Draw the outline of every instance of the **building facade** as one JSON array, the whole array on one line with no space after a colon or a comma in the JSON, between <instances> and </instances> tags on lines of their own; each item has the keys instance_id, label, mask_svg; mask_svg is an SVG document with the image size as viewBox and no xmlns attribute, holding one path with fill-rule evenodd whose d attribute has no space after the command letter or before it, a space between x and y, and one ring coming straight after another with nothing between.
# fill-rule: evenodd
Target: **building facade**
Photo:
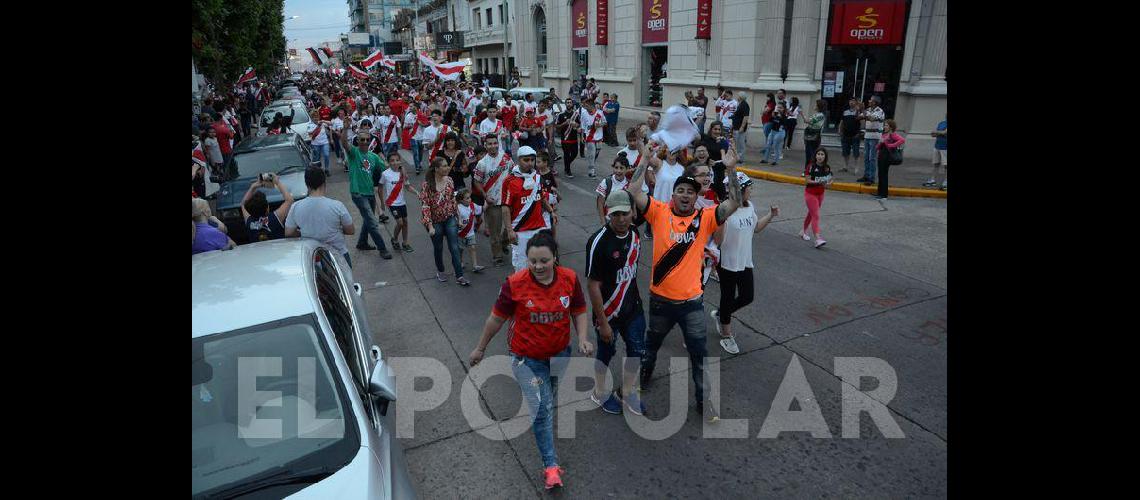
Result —
<instances>
[{"instance_id":1,"label":"building facade","mask_svg":"<svg viewBox=\"0 0 1140 500\"><path fill-rule=\"evenodd\" d=\"M508 0L451 0L456 14L456 30L463 32L463 51L459 58L469 58L472 63L471 74L507 75L515 63L515 42L513 24L515 3Z\"/></svg>"},{"instance_id":2,"label":"building facade","mask_svg":"<svg viewBox=\"0 0 1140 500\"><path fill-rule=\"evenodd\" d=\"M709 113L718 87L744 92L754 109L762 107L767 93L783 89L807 111L818 98L827 102L828 126L824 134L833 134L849 98L881 97L888 118L894 118L912 146L906 149L906 156L927 156L933 139L928 135L945 116L947 92L946 33L946 0L515 0L516 20L512 27L523 85L558 88L563 94L580 74L595 79L604 91L619 93L624 106L645 109L662 109L684 100L684 93L703 87L710 99ZM761 140L760 127L750 129L750 142ZM802 145L802 127L797 127L795 142Z\"/></svg>"}]
</instances>

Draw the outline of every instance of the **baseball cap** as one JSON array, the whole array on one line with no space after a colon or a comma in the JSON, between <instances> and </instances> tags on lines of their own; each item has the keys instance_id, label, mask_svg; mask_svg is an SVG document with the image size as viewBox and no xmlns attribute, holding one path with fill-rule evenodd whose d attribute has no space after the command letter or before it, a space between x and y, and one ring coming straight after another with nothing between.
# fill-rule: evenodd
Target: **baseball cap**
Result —
<instances>
[{"instance_id":1,"label":"baseball cap","mask_svg":"<svg viewBox=\"0 0 1140 500\"><path fill-rule=\"evenodd\" d=\"M735 173L739 183L742 188L750 186L754 181L744 173L739 171ZM730 179L726 176L723 181L727 186Z\"/></svg>"},{"instance_id":2,"label":"baseball cap","mask_svg":"<svg viewBox=\"0 0 1140 500\"><path fill-rule=\"evenodd\" d=\"M605 201L606 214L616 211L625 212L630 212L632 209L631 196L626 190L612 190L607 197Z\"/></svg>"},{"instance_id":3,"label":"baseball cap","mask_svg":"<svg viewBox=\"0 0 1140 500\"><path fill-rule=\"evenodd\" d=\"M694 177L685 175L685 176L678 177L674 184L673 189L675 191L677 187L684 183L690 184L694 189L695 191L699 192L701 188L701 185Z\"/></svg>"},{"instance_id":4,"label":"baseball cap","mask_svg":"<svg viewBox=\"0 0 1140 500\"><path fill-rule=\"evenodd\" d=\"M528 146L523 146L518 149L517 154L518 157L531 156L536 156L536 151L532 147Z\"/></svg>"}]
</instances>

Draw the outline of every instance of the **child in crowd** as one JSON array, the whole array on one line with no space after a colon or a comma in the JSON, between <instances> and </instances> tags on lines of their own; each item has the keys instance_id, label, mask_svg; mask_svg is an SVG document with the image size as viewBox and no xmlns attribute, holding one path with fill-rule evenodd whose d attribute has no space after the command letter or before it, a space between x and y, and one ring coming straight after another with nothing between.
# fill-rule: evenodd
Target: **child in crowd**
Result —
<instances>
[{"instance_id":1,"label":"child in crowd","mask_svg":"<svg viewBox=\"0 0 1140 500\"><path fill-rule=\"evenodd\" d=\"M547 201L551 209L551 213L556 214L557 205L561 199L555 174L550 167L549 162L549 153L544 150L538 152L536 156L536 169L540 176L542 189L547 195ZM557 217L551 218L550 213L544 213L544 217L551 229L552 235L556 236L556 231Z\"/></svg>"},{"instance_id":2,"label":"child in crowd","mask_svg":"<svg viewBox=\"0 0 1140 500\"><path fill-rule=\"evenodd\" d=\"M388 157L388 169L373 168L373 180L376 197L383 203L377 205L378 218L382 215L383 207L387 207L388 210L396 220L396 227L393 232L392 243L393 250L399 251L412 252L413 250L408 241L408 235L407 208L403 191L405 188L418 197L419 193L408 183L401 156L398 152L392 152ZM402 236L403 244L398 243Z\"/></svg>"},{"instance_id":3,"label":"child in crowd","mask_svg":"<svg viewBox=\"0 0 1140 500\"><path fill-rule=\"evenodd\" d=\"M482 224L482 217L483 209L481 205L473 203L470 190L461 188L455 195L457 207L458 237L461 251L470 255L473 273L480 273L486 268L477 264L476 239L476 233Z\"/></svg>"}]
</instances>

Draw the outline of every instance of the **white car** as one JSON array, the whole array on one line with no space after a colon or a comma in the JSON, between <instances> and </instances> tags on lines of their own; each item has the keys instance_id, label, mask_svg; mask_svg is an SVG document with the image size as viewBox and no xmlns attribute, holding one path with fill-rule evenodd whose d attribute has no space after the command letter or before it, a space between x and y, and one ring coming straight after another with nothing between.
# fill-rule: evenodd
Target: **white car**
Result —
<instances>
[{"instance_id":1,"label":"white car","mask_svg":"<svg viewBox=\"0 0 1140 500\"><path fill-rule=\"evenodd\" d=\"M355 498L364 499L415 498L402 447L395 437L395 422L388 406L397 399L396 386L368 325L360 285L351 282L351 271L342 256L311 239L282 239L241 246L229 251L206 252L192 256L192 492L193 498L228 498L251 494L267 498Z\"/></svg>"}]
</instances>

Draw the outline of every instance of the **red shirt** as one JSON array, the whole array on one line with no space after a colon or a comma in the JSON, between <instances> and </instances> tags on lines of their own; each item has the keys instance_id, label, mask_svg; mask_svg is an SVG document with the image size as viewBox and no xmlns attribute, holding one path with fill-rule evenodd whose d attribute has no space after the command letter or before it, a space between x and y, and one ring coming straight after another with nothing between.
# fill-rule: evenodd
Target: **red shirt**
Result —
<instances>
[{"instance_id":1,"label":"red shirt","mask_svg":"<svg viewBox=\"0 0 1140 500\"><path fill-rule=\"evenodd\" d=\"M495 316L511 320L508 329L509 351L517 355L535 359L547 359L564 350L570 343L571 316L586 313L586 305L577 274L569 268L558 266L554 269L554 280L548 285L542 285L534 278L529 269L523 269L508 277L502 286L492 312Z\"/></svg>"},{"instance_id":2,"label":"red shirt","mask_svg":"<svg viewBox=\"0 0 1140 500\"><path fill-rule=\"evenodd\" d=\"M513 131L515 127L515 118L517 114L517 110L512 106L504 105L500 114L500 117L503 122L504 126Z\"/></svg>"},{"instance_id":3,"label":"red shirt","mask_svg":"<svg viewBox=\"0 0 1140 500\"><path fill-rule=\"evenodd\" d=\"M389 100L389 106L393 114L397 116L403 116L408 106L407 104L400 100Z\"/></svg>"},{"instance_id":4,"label":"red shirt","mask_svg":"<svg viewBox=\"0 0 1140 500\"><path fill-rule=\"evenodd\" d=\"M332 114L331 108L326 105L322 105L318 110L318 115L320 120L331 120Z\"/></svg>"},{"instance_id":5,"label":"red shirt","mask_svg":"<svg viewBox=\"0 0 1140 500\"><path fill-rule=\"evenodd\" d=\"M544 209L542 202L546 194L542 187L540 177L536 170L524 177L512 173L504 183L502 191L502 204L509 206L511 216L510 227L516 232L537 230L547 228L546 220L543 216ZM524 189L529 178L532 185L532 189Z\"/></svg>"},{"instance_id":6,"label":"red shirt","mask_svg":"<svg viewBox=\"0 0 1140 500\"><path fill-rule=\"evenodd\" d=\"M230 143L232 135L226 124L222 121L218 121L211 124L212 128L216 131L220 149L223 154L228 154L232 151Z\"/></svg>"}]
</instances>

